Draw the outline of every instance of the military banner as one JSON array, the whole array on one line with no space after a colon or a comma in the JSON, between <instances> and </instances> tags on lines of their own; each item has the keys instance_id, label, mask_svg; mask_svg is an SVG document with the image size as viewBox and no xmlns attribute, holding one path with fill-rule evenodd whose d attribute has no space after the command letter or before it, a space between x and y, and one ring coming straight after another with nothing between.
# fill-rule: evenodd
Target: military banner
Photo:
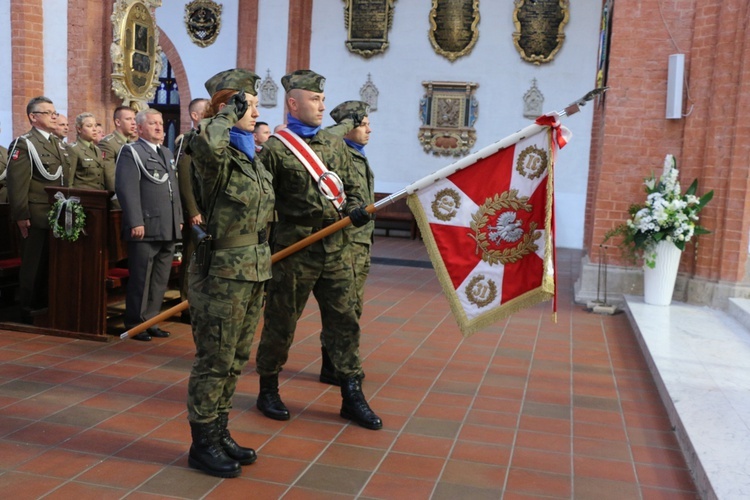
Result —
<instances>
[{"instance_id":1,"label":"military banner","mask_svg":"<svg viewBox=\"0 0 750 500\"><path fill-rule=\"evenodd\" d=\"M516 134L520 139L489 154L483 150L462 160L461 168L446 177L435 173L436 181L415 190L407 188L411 193L407 201L417 220L434 267L463 335L467 337L484 327L521 309L552 298L555 292L553 211L554 207L554 159L556 150L562 142L557 142L558 131L540 120L526 134Z\"/></svg>"}]
</instances>

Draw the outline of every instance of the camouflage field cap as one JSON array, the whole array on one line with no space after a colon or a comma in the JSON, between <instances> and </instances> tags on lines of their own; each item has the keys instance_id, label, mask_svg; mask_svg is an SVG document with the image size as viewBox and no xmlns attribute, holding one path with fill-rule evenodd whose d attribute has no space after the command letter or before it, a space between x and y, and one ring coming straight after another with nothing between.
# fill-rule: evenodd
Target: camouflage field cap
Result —
<instances>
[{"instance_id":1,"label":"camouflage field cap","mask_svg":"<svg viewBox=\"0 0 750 500\"><path fill-rule=\"evenodd\" d=\"M369 115L370 107L366 102L360 101L345 101L334 108L330 113L330 115L336 123L340 123L343 119L357 115L360 121L365 117Z\"/></svg>"},{"instance_id":2,"label":"camouflage field cap","mask_svg":"<svg viewBox=\"0 0 750 500\"><path fill-rule=\"evenodd\" d=\"M249 70L238 68L223 71L213 76L205 83L205 87L211 96L221 90L229 89L238 91L244 89L245 92L254 95L258 95L258 91L260 87L261 80L259 76Z\"/></svg>"},{"instance_id":3,"label":"camouflage field cap","mask_svg":"<svg viewBox=\"0 0 750 500\"><path fill-rule=\"evenodd\" d=\"M297 70L282 77L281 82L286 92L295 89L301 89L319 93L324 93L325 77L310 70Z\"/></svg>"}]
</instances>

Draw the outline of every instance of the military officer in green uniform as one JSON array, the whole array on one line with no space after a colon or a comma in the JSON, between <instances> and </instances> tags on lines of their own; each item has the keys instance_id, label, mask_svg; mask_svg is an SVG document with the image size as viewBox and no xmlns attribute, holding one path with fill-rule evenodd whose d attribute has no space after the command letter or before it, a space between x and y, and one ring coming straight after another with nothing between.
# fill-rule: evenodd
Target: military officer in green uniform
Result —
<instances>
[{"instance_id":1,"label":"military officer in green uniform","mask_svg":"<svg viewBox=\"0 0 750 500\"><path fill-rule=\"evenodd\" d=\"M32 311L47 307L48 297L49 232L48 214L50 207L45 186L65 186L65 173L69 171L68 153L64 144L55 135L57 114L53 102L45 96L39 96L31 99L27 105L26 112L32 128L29 132L19 137L11 144L7 169L7 181L11 220L16 222L22 238L21 263L19 274L19 297L22 321L29 323L33 322Z\"/></svg>"},{"instance_id":2,"label":"military officer in green uniform","mask_svg":"<svg viewBox=\"0 0 750 500\"><path fill-rule=\"evenodd\" d=\"M342 405L340 415L370 429L382 429L382 421L370 408L361 389L361 363L359 359L359 344L360 330L355 309L356 297L353 291L353 276L345 236L341 230L274 264L273 275L267 290L267 302L264 312L264 325L257 353L256 368L260 376L260 390L256 406L267 417L279 420L290 419L290 413L278 394L278 375L287 359L297 322L311 293L316 297L324 326L323 343L341 380ZM273 175L278 220L275 231L274 253L291 245L347 215L357 227L367 224L371 219L362 204L361 188L353 179L351 156L343 140L321 129L324 109L324 77L310 70L299 70L282 77L288 109L287 128L276 133L267 141L259 154L264 164ZM342 180L345 199L337 188L326 183L335 174ZM304 165L313 163L317 166L310 169ZM324 195L320 184L327 185Z\"/></svg>"},{"instance_id":3,"label":"military officer in green uniform","mask_svg":"<svg viewBox=\"0 0 750 500\"><path fill-rule=\"evenodd\" d=\"M92 113L85 112L78 115L75 121L77 140L67 148L71 151L70 171L67 181L69 186L81 189L104 190L114 191L114 184L107 186L105 182L109 180L113 182L115 178L109 179L105 175L104 164L101 151L95 143L97 136L96 119Z\"/></svg>"},{"instance_id":4,"label":"military officer in green uniform","mask_svg":"<svg viewBox=\"0 0 750 500\"><path fill-rule=\"evenodd\" d=\"M190 157L196 201L205 217L206 232L197 246L190 263L188 293L196 354L189 381L187 407L193 442L189 454L189 465L214 476L235 477L240 474L240 465L252 464L256 459L255 450L237 445L227 428L233 395L240 375L249 358L253 337L260 318L265 283L271 276L271 253L266 236L266 227L273 217L274 195L270 174L256 156L252 132L259 113L257 91L261 80L256 74L244 69L234 69L219 73L205 83L212 102L198 130L186 134L187 153Z\"/></svg>"},{"instance_id":5,"label":"military officer in green uniform","mask_svg":"<svg viewBox=\"0 0 750 500\"><path fill-rule=\"evenodd\" d=\"M118 106L113 113L113 118L115 129L112 133L101 139L97 145L101 151L104 162L105 178L105 186L115 185L115 174L117 157L122 146L138 139L137 135L136 112L131 108L127 106ZM115 201L114 207L119 209L119 202Z\"/></svg>"},{"instance_id":6,"label":"military officer in green uniform","mask_svg":"<svg viewBox=\"0 0 750 500\"><path fill-rule=\"evenodd\" d=\"M371 131L369 117L369 105L362 101L347 101L335 107L330 114L337 124L326 129L330 132L342 136L347 145L352 158L352 177L361 188L364 206L374 203L374 176L363 148L368 144ZM349 242L349 252L351 256L356 298L355 310L358 318L361 318L364 300L364 287L370 268L370 251L373 240L374 220L360 227L348 226L344 229ZM320 381L334 385L340 385L339 377L335 372L326 348L322 346L322 362ZM353 123L359 123L357 127L352 127ZM327 333L321 332L322 338Z\"/></svg>"}]
</instances>

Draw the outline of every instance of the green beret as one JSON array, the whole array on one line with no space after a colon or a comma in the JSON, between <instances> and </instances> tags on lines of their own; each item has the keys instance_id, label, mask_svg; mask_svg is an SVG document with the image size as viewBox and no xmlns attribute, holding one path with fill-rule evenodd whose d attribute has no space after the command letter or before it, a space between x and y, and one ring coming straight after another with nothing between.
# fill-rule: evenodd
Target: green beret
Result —
<instances>
[{"instance_id":1,"label":"green beret","mask_svg":"<svg viewBox=\"0 0 750 500\"><path fill-rule=\"evenodd\" d=\"M358 116L360 123L363 118L369 115L370 107L366 102L360 101L345 101L334 108L330 113L330 115L336 123L340 123L344 119L354 116Z\"/></svg>"},{"instance_id":2,"label":"green beret","mask_svg":"<svg viewBox=\"0 0 750 500\"><path fill-rule=\"evenodd\" d=\"M213 76L205 83L205 87L211 96L221 90L229 89L238 91L242 90L252 95L258 95L261 81L259 76L249 70L237 68L223 71Z\"/></svg>"},{"instance_id":3,"label":"green beret","mask_svg":"<svg viewBox=\"0 0 750 500\"><path fill-rule=\"evenodd\" d=\"M324 93L325 78L322 76L310 70L297 70L282 77L281 82L286 92L288 92L294 89L301 89L311 91L317 93Z\"/></svg>"}]
</instances>

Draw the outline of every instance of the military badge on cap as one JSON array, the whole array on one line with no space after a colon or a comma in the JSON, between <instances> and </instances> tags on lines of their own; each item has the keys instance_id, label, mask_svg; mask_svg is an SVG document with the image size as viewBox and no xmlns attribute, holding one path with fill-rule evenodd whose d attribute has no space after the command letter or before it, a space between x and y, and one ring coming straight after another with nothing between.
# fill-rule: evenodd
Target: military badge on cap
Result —
<instances>
[{"instance_id":1,"label":"military badge on cap","mask_svg":"<svg viewBox=\"0 0 750 500\"><path fill-rule=\"evenodd\" d=\"M310 70L298 70L282 77L281 82L286 92L288 92L294 89L301 89L323 94L325 83L325 77Z\"/></svg>"},{"instance_id":2,"label":"military badge on cap","mask_svg":"<svg viewBox=\"0 0 750 500\"><path fill-rule=\"evenodd\" d=\"M337 106L330 112L330 116L338 123L347 118L356 116L358 118L357 122L361 122L363 118L369 115L370 107L368 103L361 101L345 101Z\"/></svg>"},{"instance_id":3,"label":"military badge on cap","mask_svg":"<svg viewBox=\"0 0 750 500\"><path fill-rule=\"evenodd\" d=\"M226 70L219 73L210 78L205 84L206 90L212 95L221 90L229 89L238 91L243 90L252 95L258 95L258 91L260 87L260 77L251 71L244 69L238 68L236 69Z\"/></svg>"}]
</instances>

